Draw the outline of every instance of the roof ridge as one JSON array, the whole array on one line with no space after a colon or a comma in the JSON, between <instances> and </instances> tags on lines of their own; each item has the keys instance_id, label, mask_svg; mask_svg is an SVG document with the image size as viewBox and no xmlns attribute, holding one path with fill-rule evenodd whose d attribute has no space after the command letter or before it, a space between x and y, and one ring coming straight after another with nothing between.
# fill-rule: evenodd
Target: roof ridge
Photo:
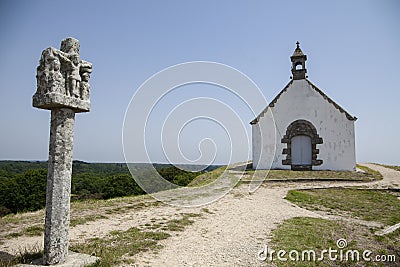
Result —
<instances>
[{"instance_id":1,"label":"roof ridge","mask_svg":"<svg viewBox=\"0 0 400 267\"><path fill-rule=\"evenodd\" d=\"M357 117L351 115L343 108L328 96L320 89L310 81L307 79L305 79L313 89L317 92L326 100L342 113L344 113L345 114L347 119L352 121L356 121ZM260 118L263 117L266 112L267 112L268 108L276 106L275 105L275 104L283 93L286 92L289 87L293 82L294 80L292 79L267 106L260 113L257 117L250 122L250 124L257 124Z\"/></svg>"},{"instance_id":2,"label":"roof ridge","mask_svg":"<svg viewBox=\"0 0 400 267\"><path fill-rule=\"evenodd\" d=\"M254 124L258 123L259 119L264 116L264 115L267 111L269 107L274 107L275 104L279 98L288 88L293 82L295 80L290 80L288 84L284 87L272 101L263 109L257 117L250 122L250 124Z\"/></svg>"},{"instance_id":3,"label":"roof ridge","mask_svg":"<svg viewBox=\"0 0 400 267\"><path fill-rule=\"evenodd\" d=\"M311 85L311 87L321 95L325 99L330 103L337 109L342 113L344 113L349 120L356 121L357 119L357 117L351 115L343 108L333 100L320 89L310 81L308 79L304 79Z\"/></svg>"}]
</instances>

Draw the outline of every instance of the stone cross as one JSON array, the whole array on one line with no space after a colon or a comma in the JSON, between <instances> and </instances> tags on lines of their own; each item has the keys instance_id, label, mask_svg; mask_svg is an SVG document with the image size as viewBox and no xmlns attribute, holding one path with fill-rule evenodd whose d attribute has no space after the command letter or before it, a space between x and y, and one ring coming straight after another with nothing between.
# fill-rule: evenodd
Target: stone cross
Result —
<instances>
[{"instance_id":1,"label":"stone cross","mask_svg":"<svg viewBox=\"0 0 400 267\"><path fill-rule=\"evenodd\" d=\"M68 254L70 214L70 200L72 165L72 156L75 113L90 111L90 88L89 81L92 70L92 64L80 59L79 51L80 47L78 39L67 38L62 41L60 50L50 47L43 51L37 69L37 90L33 97L33 107L51 110L50 136L47 183L46 192L46 209L43 264L52 265L64 262Z\"/></svg>"}]
</instances>

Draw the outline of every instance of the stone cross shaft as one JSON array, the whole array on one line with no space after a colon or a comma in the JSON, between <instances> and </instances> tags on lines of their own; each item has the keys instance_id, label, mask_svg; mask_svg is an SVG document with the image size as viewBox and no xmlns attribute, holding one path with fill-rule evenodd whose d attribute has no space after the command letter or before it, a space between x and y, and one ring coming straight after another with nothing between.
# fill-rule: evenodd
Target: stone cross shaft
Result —
<instances>
[{"instance_id":1,"label":"stone cross shaft","mask_svg":"<svg viewBox=\"0 0 400 267\"><path fill-rule=\"evenodd\" d=\"M33 97L33 106L38 108L51 110L50 136L47 183L46 192L46 209L43 264L52 265L64 262L68 254L70 214L70 201L71 185L73 141L75 113L90 111L90 88L89 81L92 70L92 64L79 58L79 41L73 38L67 38L62 41L60 51L52 47L45 49L42 53L39 65L37 69L37 90Z\"/></svg>"}]
</instances>

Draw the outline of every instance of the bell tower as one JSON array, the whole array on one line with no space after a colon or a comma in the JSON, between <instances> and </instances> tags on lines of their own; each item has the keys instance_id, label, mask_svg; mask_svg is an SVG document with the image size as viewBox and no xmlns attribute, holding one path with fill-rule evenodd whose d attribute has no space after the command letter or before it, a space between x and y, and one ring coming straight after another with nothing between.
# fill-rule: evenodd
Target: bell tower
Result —
<instances>
[{"instance_id":1,"label":"bell tower","mask_svg":"<svg viewBox=\"0 0 400 267\"><path fill-rule=\"evenodd\" d=\"M307 56L303 54L302 50L300 48L300 44L297 40L296 44L297 46L293 54L290 58L292 63L292 70L291 68L292 76L293 80L298 80L307 78L306 74L307 72L306 68L305 67L305 63L307 59Z\"/></svg>"}]
</instances>

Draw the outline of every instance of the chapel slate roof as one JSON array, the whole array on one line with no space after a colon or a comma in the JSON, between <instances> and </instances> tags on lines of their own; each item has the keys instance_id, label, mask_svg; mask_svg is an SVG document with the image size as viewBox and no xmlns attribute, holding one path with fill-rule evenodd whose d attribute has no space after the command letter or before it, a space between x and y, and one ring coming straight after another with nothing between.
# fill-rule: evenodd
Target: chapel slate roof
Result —
<instances>
[{"instance_id":1,"label":"chapel slate roof","mask_svg":"<svg viewBox=\"0 0 400 267\"><path fill-rule=\"evenodd\" d=\"M351 121L356 121L357 117L351 115L340 106L334 101L330 98L321 90L307 79L304 79L308 82L312 89L313 89L317 92L326 100L342 113L344 113L345 114L347 119ZM293 82L293 80L291 80L283 89L269 104L257 117L250 122L250 124L257 124L260 118L264 116L264 115L267 111L269 107L274 107L276 103L282 94L287 91L287 90Z\"/></svg>"}]
</instances>

